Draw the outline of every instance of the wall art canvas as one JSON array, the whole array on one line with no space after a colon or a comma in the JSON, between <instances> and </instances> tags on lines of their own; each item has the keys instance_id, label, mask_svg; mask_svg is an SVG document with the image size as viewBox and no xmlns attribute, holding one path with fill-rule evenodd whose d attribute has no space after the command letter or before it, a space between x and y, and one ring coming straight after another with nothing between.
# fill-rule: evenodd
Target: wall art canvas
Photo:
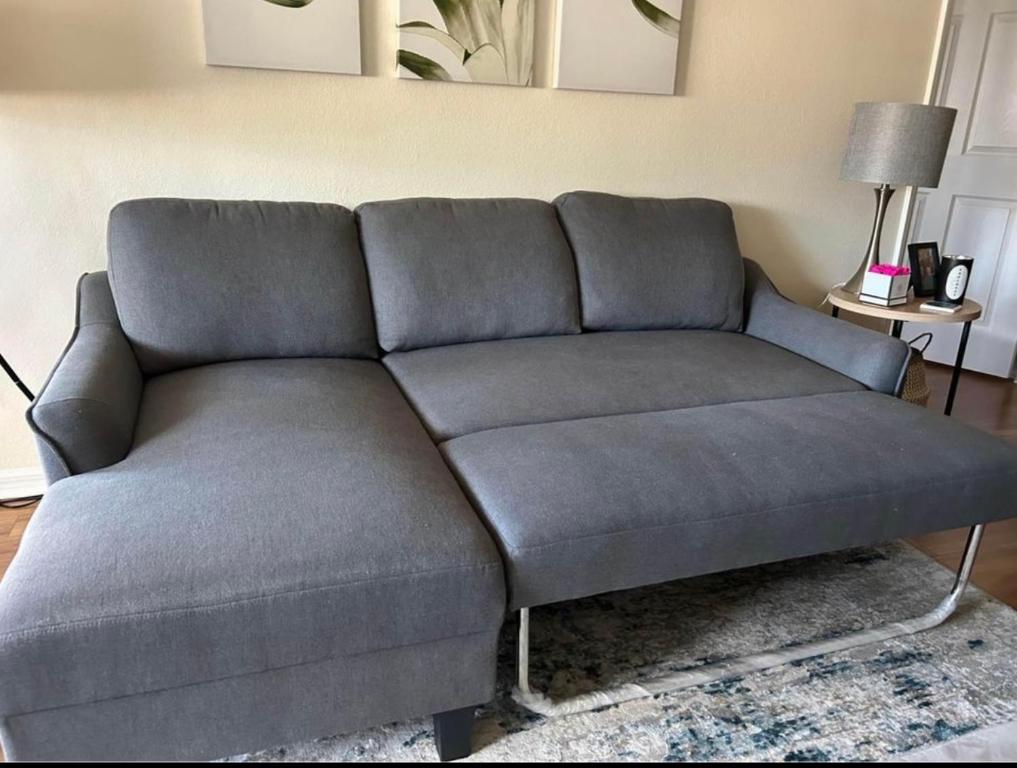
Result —
<instances>
[{"instance_id":1,"label":"wall art canvas","mask_svg":"<svg viewBox=\"0 0 1017 768\"><path fill-rule=\"evenodd\" d=\"M558 0L558 43L555 55L555 86L559 88L588 90L664 94L674 94L682 0Z\"/></svg>"},{"instance_id":2,"label":"wall art canvas","mask_svg":"<svg viewBox=\"0 0 1017 768\"><path fill-rule=\"evenodd\" d=\"M214 65L295 70L350 74L361 74L359 0L202 0L207 64Z\"/></svg>"},{"instance_id":3,"label":"wall art canvas","mask_svg":"<svg viewBox=\"0 0 1017 768\"><path fill-rule=\"evenodd\" d=\"M399 0L399 47L397 57L399 76L405 78L452 82L487 83L522 86L531 86L533 78L535 0Z\"/></svg>"}]
</instances>

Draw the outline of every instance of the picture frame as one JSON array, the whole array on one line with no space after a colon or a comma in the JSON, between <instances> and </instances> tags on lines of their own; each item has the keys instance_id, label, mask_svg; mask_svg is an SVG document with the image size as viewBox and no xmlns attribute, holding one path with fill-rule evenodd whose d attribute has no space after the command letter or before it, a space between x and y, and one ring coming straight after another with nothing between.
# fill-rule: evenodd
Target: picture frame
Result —
<instances>
[{"instance_id":1,"label":"picture frame","mask_svg":"<svg viewBox=\"0 0 1017 768\"><path fill-rule=\"evenodd\" d=\"M317 72L350 75L361 75L361 47L360 2L352 0L202 0L206 65Z\"/></svg>"},{"instance_id":2,"label":"picture frame","mask_svg":"<svg viewBox=\"0 0 1017 768\"><path fill-rule=\"evenodd\" d=\"M921 242L917 243L909 243L907 247L912 277L911 280L915 297L921 297L935 296L937 288L937 280L941 259L937 242Z\"/></svg>"},{"instance_id":3,"label":"picture frame","mask_svg":"<svg viewBox=\"0 0 1017 768\"><path fill-rule=\"evenodd\" d=\"M673 95L675 91L683 0L557 0L557 39L553 61L554 87L562 89Z\"/></svg>"}]
</instances>

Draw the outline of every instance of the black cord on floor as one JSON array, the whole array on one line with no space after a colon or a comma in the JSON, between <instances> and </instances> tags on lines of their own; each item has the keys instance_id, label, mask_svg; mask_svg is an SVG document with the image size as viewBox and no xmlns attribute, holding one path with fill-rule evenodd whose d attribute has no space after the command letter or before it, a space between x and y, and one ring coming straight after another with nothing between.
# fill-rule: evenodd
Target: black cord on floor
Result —
<instances>
[{"instance_id":1,"label":"black cord on floor","mask_svg":"<svg viewBox=\"0 0 1017 768\"><path fill-rule=\"evenodd\" d=\"M0 508L9 509L20 509L29 507L40 501L42 497L40 494L36 496L33 496L10 499L0 501Z\"/></svg>"}]
</instances>

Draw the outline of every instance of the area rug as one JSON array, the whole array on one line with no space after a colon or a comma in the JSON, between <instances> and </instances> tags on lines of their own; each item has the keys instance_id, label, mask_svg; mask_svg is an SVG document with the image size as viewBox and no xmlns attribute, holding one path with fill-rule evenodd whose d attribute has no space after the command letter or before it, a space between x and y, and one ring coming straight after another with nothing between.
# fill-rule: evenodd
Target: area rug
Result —
<instances>
[{"instance_id":1,"label":"area rug","mask_svg":"<svg viewBox=\"0 0 1017 768\"><path fill-rule=\"evenodd\" d=\"M515 621L508 622L502 640L497 701L480 710L473 761L824 761L908 759L951 744L992 740L1017 728L1017 613L972 587L954 617L941 627L922 634L795 663L722 682L572 716L549 719L529 713L509 699L514 676ZM792 646L923 612L938 602L952 584L952 573L904 543L792 561L534 609L531 613L533 684L557 697L766 649ZM422 719L231 758L236 761L435 761L431 719Z\"/></svg>"}]
</instances>

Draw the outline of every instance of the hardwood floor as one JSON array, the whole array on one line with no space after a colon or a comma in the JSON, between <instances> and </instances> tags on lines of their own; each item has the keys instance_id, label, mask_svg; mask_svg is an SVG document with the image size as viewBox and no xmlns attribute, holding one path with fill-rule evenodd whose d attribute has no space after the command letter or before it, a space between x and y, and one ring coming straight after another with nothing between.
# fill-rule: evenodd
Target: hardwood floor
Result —
<instances>
[{"instance_id":1,"label":"hardwood floor","mask_svg":"<svg viewBox=\"0 0 1017 768\"><path fill-rule=\"evenodd\" d=\"M965 372L960 383L953 416L982 429L1017 442L1017 385L1001 379ZM988 526L973 575L973 581L995 597L1017 608L1017 518ZM0 509L0 579L10 563L35 506L17 510ZM922 536L910 542L935 559L952 568L957 565L966 537L966 528ZM949 369L941 366L928 365L928 377L933 394L929 407L943 409L949 381Z\"/></svg>"},{"instance_id":2,"label":"hardwood floor","mask_svg":"<svg viewBox=\"0 0 1017 768\"><path fill-rule=\"evenodd\" d=\"M36 505L32 506L20 509L14 509L0 508L0 577L1 579L14 556L24 530Z\"/></svg>"}]
</instances>

